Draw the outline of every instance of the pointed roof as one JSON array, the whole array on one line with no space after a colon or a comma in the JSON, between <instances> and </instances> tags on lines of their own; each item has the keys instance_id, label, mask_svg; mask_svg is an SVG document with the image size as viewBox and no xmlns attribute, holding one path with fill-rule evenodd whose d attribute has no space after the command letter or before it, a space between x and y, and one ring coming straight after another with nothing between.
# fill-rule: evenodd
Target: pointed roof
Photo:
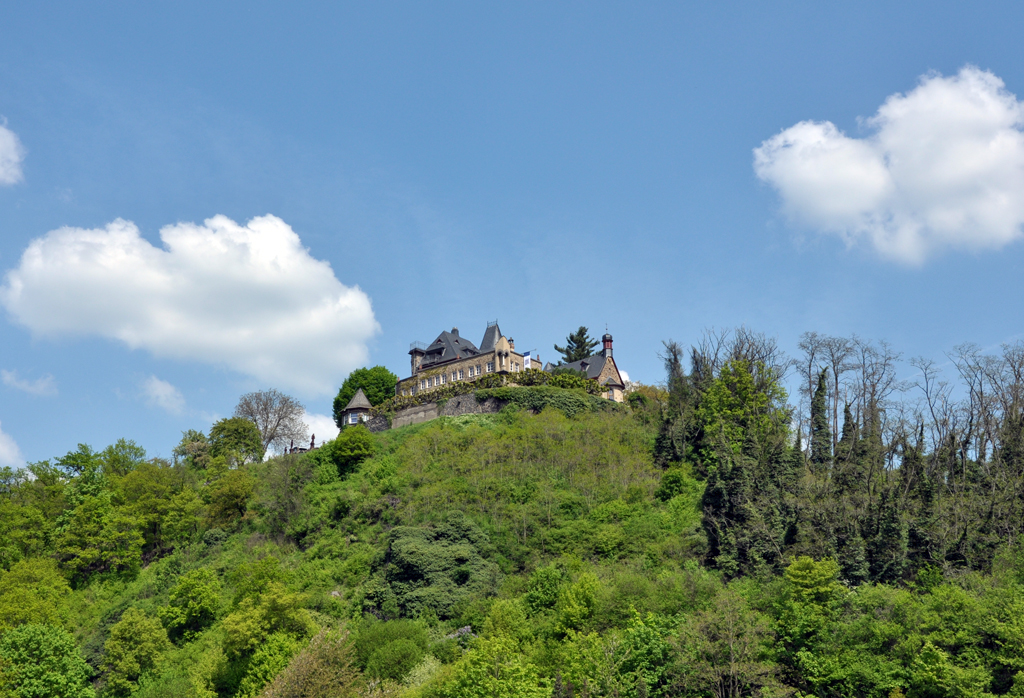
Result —
<instances>
[{"instance_id":1,"label":"pointed roof","mask_svg":"<svg viewBox=\"0 0 1024 698\"><path fill-rule=\"evenodd\" d=\"M370 409L373 407L360 387L356 393L345 408L345 411L356 409Z\"/></svg>"},{"instance_id":2,"label":"pointed roof","mask_svg":"<svg viewBox=\"0 0 1024 698\"><path fill-rule=\"evenodd\" d=\"M496 321L493 323L489 323L485 331L485 333L479 349L480 353L486 353L494 351L495 346L497 342L502 336L500 329Z\"/></svg>"}]
</instances>

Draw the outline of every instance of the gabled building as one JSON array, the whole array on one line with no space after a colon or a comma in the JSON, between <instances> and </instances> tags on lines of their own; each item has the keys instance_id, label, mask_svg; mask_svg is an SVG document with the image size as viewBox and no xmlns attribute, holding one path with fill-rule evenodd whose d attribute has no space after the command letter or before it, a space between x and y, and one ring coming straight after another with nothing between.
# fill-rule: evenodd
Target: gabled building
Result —
<instances>
[{"instance_id":1,"label":"gabled building","mask_svg":"<svg viewBox=\"0 0 1024 698\"><path fill-rule=\"evenodd\" d=\"M614 359L612 346L613 340L611 335L607 333L602 338L603 347L601 352L582 360L565 364L556 365L548 363L544 370L550 372L558 368L568 368L583 373L588 379L597 381L606 391L603 396L607 399L623 403L624 397L625 383L620 374Z\"/></svg>"},{"instance_id":2,"label":"gabled building","mask_svg":"<svg viewBox=\"0 0 1024 698\"><path fill-rule=\"evenodd\" d=\"M483 375L491 373L514 373L522 371L524 366L523 356L515 351L514 339L504 337L496 321L488 324L479 347L468 339L460 335L458 328L443 332L430 344L414 343L410 346L411 375L396 384L396 396L409 396L438 388L449 383L475 380Z\"/></svg>"}]
</instances>

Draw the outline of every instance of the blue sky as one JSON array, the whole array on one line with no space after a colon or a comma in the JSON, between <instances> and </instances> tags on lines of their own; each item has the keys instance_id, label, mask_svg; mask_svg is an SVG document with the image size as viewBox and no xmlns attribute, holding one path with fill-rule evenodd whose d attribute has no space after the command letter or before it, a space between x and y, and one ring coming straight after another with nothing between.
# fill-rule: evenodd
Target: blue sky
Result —
<instances>
[{"instance_id":1,"label":"blue sky","mask_svg":"<svg viewBox=\"0 0 1024 698\"><path fill-rule=\"evenodd\" d=\"M300 397L311 414L329 414L331 397L351 367L380 363L404 377L409 344L454 326L474 338L495 318L520 347L553 358L552 345L580 324L614 333L616 358L634 381L659 382L661 340L696 341L704 328L746 325L774 336L791 352L805 330L888 340L905 355L937 358L964 341L990 348L1020 337L1024 153L1020 141L1024 74L1019 39L1024 13L1021 3L822 3L723 4L457 3L184 3L8 5L0 31L0 222L0 461L13 464L58 456L83 441L99 448L121 437L133 438L154 455L168 455L183 431L229 415L242 392L273 386Z\"/></svg>"}]
</instances>

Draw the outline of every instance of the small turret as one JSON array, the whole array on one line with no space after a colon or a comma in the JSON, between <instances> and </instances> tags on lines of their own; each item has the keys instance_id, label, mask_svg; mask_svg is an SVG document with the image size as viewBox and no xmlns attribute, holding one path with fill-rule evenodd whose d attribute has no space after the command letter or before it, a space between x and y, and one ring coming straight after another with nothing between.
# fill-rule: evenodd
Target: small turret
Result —
<instances>
[{"instance_id":1,"label":"small turret","mask_svg":"<svg viewBox=\"0 0 1024 698\"><path fill-rule=\"evenodd\" d=\"M602 356L606 358L610 358L613 356L613 352L612 347L613 341L612 334L606 333L602 336L603 348Z\"/></svg>"}]
</instances>

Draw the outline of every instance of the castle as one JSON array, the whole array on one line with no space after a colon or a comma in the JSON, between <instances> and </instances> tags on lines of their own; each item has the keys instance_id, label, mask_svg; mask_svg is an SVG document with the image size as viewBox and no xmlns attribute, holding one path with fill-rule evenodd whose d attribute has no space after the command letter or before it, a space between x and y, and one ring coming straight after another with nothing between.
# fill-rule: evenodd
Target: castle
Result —
<instances>
[{"instance_id":1,"label":"castle","mask_svg":"<svg viewBox=\"0 0 1024 698\"><path fill-rule=\"evenodd\" d=\"M411 376L396 383L396 396L412 396L451 383L474 380L488 373L514 374L530 368L541 368L535 357L516 352L514 339L504 337L496 321L488 323L479 347L460 335L458 328L443 332L430 344L414 343L410 346ZM602 339L603 349L601 353L564 366L548 364L543 370L566 367L582 372L588 379L595 380L606 389L603 397L619 402L623 401L625 385L613 358L611 334L605 334Z\"/></svg>"}]
</instances>

